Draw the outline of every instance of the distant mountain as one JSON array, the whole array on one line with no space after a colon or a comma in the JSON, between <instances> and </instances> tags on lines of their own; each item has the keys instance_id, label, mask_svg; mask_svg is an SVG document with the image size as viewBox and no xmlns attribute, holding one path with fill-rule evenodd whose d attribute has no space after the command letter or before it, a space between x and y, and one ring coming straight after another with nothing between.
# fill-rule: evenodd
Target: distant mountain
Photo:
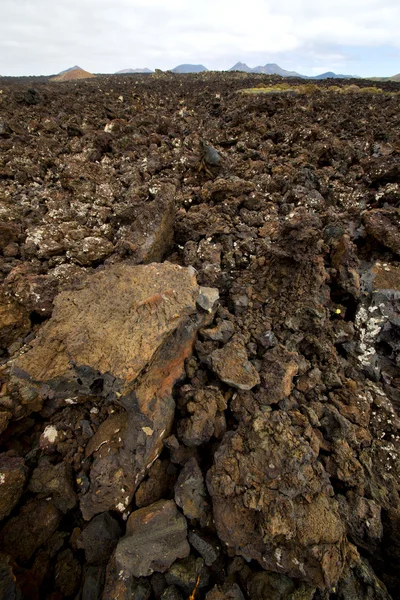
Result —
<instances>
[{"instance_id":1,"label":"distant mountain","mask_svg":"<svg viewBox=\"0 0 400 600\"><path fill-rule=\"evenodd\" d=\"M256 73L262 73L270 75L280 75L283 77L305 77L294 71L289 71L282 69L279 65L275 64L265 64L267 65L254 67L251 72Z\"/></svg>"},{"instance_id":2,"label":"distant mountain","mask_svg":"<svg viewBox=\"0 0 400 600\"><path fill-rule=\"evenodd\" d=\"M390 77L368 77L364 78L367 79L375 81L391 81L400 82L400 73Z\"/></svg>"},{"instance_id":3,"label":"distant mountain","mask_svg":"<svg viewBox=\"0 0 400 600\"><path fill-rule=\"evenodd\" d=\"M93 78L95 77L95 75L86 71L82 69L78 66L75 66L70 68L63 71L56 76L51 78L51 81L66 81Z\"/></svg>"},{"instance_id":4,"label":"distant mountain","mask_svg":"<svg viewBox=\"0 0 400 600\"><path fill-rule=\"evenodd\" d=\"M170 70L174 73L198 73L208 71L208 70L205 66L201 65L186 64L182 64Z\"/></svg>"},{"instance_id":5,"label":"distant mountain","mask_svg":"<svg viewBox=\"0 0 400 600\"><path fill-rule=\"evenodd\" d=\"M357 76L351 75L336 74L332 72L328 72L315 76L306 76L294 71L289 71L282 68L278 65L274 63L262 66L258 66L254 68L250 68L247 64L239 62L229 69L229 71L242 71L248 73L263 73L269 75L279 75L283 77L299 77L305 79L312 79L341 78L357 78Z\"/></svg>"},{"instance_id":6,"label":"distant mountain","mask_svg":"<svg viewBox=\"0 0 400 600\"><path fill-rule=\"evenodd\" d=\"M149 74L153 73L153 71L147 68L137 68L133 69L129 68L130 69L119 70L121 71L116 72L116 74Z\"/></svg>"},{"instance_id":7,"label":"distant mountain","mask_svg":"<svg viewBox=\"0 0 400 600\"><path fill-rule=\"evenodd\" d=\"M333 73L335 72L328 72L312 77L308 77L311 79L315 79L317 80L330 78L341 79L347 79L358 78L358 76L353 75L337 74Z\"/></svg>"},{"instance_id":8,"label":"distant mountain","mask_svg":"<svg viewBox=\"0 0 400 600\"><path fill-rule=\"evenodd\" d=\"M248 67L248 65L244 63L240 62L237 62L234 66L227 70L230 71L239 71L243 72L250 73L252 72L252 68Z\"/></svg>"},{"instance_id":9,"label":"distant mountain","mask_svg":"<svg viewBox=\"0 0 400 600\"><path fill-rule=\"evenodd\" d=\"M270 75L276 74L285 77L305 77L294 71L289 71L282 69L279 65L275 64L267 64L263 66L258 66L254 68L250 68L246 63L238 62L232 67L227 71L240 71L248 73L262 73Z\"/></svg>"}]
</instances>

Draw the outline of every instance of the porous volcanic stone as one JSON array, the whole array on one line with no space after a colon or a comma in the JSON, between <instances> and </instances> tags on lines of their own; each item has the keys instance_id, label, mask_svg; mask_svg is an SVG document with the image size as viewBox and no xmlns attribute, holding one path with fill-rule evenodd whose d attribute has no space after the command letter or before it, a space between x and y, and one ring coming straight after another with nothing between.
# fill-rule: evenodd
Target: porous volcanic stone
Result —
<instances>
[{"instance_id":1,"label":"porous volcanic stone","mask_svg":"<svg viewBox=\"0 0 400 600\"><path fill-rule=\"evenodd\" d=\"M90 393L90 384L93 380L93 373L115 378L128 385L135 379L170 334L195 310L198 288L193 270L166 263L160 264L155 263L145 266L117 265L94 274L85 279L77 290L63 292L56 297L52 318L41 329L30 350L16 361L14 372L34 382L46 382L53 388L58 388L61 381L78 391L81 384L82 391ZM87 387L82 370L92 373L92 380Z\"/></svg>"},{"instance_id":2,"label":"porous volcanic stone","mask_svg":"<svg viewBox=\"0 0 400 600\"><path fill-rule=\"evenodd\" d=\"M213 371L220 377L220 379L229 385L242 390L249 390L260 383L260 378L258 373L248 359L246 348L240 341L233 339L221 349L216 350L212 353L210 358Z\"/></svg>"},{"instance_id":3,"label":"porous volcanic stone","mask_svg":"<svg viewBox=\"0 0 400 600\"><path fill-rule=\"evenodd\" d=\"M248 559L256 559L263 568L304 580L321 588L330 587L338 581L342 571L346 554L345 527L340 517L328 476L309 444L293 427L287 414L280 411L273 411L268 413L257 412L248 424L240 424L237 431L227 433L215 455L215 463L207 475L208 488L213 501L215 523L220 539L234 549L236 553Z\"/></svg>"},{"instance_id":4,"label":"porous volcanic stone","mask_svg":"<svg viewBox=\"0 0 400 600\"><path fill-rule=\"evenodd\" d=\"M187 527L185 517L178 511L174 501L160 501L149 506L133 512L129 518L127 524L126 534L117 545L115 552L116 569L122 578L149 576L155 571L160 572L166 572L176 559L188 556L190 549L187 539Z\"/></svg>"}]
</instances>

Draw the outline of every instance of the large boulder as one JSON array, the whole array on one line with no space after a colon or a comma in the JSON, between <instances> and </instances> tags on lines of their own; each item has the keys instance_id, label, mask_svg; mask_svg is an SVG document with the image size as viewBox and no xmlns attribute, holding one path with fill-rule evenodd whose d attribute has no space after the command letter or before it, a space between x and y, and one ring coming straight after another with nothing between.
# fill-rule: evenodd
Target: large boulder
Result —
<instances>
[{"instance_id":1,"label":"large boulder","mask_svg":"<svg viewBox=\"0 0 400 600\"><path fill-rule=\"evenodd\" d=\"M213 501L215 523L219 537L239 555L258 561L263 568L304 580L318 588L332 587L339 580L345 560L347 545L344 525L340 517L328 476L309 444L292 425L288 415L280 411L257 412L248 424L242 423L236 431L227 432L215 456L215 463L207 475L208 488Z\"/></svg>"}]
</instances>

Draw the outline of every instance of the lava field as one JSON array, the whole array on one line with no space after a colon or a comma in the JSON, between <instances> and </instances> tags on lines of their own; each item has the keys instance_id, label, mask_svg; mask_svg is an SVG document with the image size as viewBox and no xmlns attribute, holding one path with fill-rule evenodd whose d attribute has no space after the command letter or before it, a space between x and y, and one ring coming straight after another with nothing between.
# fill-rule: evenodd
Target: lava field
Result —
<instances>
[{"instance_id":1,"label":"lava field","mask_svg":"<svg viewBox=\"0 0 400 600\"><path fill-rule=\"evenodd\" d=\"M87 80L55 83L43 78L0 78L0 599L9 600L397 600L400 595L400 83L328 80L308 85L299 80L239 73L170 74L157 71L154 75L100 76Z\"/></svg>"}]
</instances>

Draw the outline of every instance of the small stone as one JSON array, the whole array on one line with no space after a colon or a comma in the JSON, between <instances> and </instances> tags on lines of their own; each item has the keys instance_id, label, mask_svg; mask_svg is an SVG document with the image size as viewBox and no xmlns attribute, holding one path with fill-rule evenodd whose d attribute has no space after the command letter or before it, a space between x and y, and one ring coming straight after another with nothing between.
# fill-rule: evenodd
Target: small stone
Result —
<instances>
[{"instance_id":1,"label":"small stone","mask_svg":"<svg viewBox=\"0 0 400 600\"><path fill-rule=\"evenodd\" d=\"M175 585L182 589L187 594L193 593L199 574L200 578L198 588L202 588L207 586L209 578L207 570L204 567L204 562L202 558L196 558L191 555L186 558L175 562L171 567L166 575L166 581L171 585Z\"/></svg>"},{"instance_id":2,"label":"small stone","mask_svg":"<svg viewBox=\"0 0 400 600\"><path fill-rule=\"evenodd\" d=\"M166 588L161 596L161 600L184 600L183 597L176 586L175 585L171 585Z\"/></svg>"},{"instance_id":3,"label":"small stone","mask_svg":"<svg viewBox=\"0 0 400 600\"><path fill-rule=\"evenodd\" d=\"M29 490L37 494L39 498L44 498L49 496L53 496L54 505L65 513L76 505L77 499L73 484L71 466L65 462L58 463L57 465L52 465L47 459L40 461L38 467L33 471L31 479L29 483Z\"/></svg>"},{"instance_id":4,"label":"small stone","mask_svg":"<svg viewBox=\"0 0 400 600\"><path fill-rule=\"evenodd\" d=\"M218 341L225 343L227 343L232 336L234 332L234 326L232 322L228 320L222 320L216 326L212 328L204 329L200 330L200 334L205 340Z\"/></svg>"},{"instance_id":5,"label":"small stone","mask_svg":"<svg viewBox=\"0 0 400 600\"><path fill-rule=\"evenodd\" d=\"M179 476L175 488L175 500L178 506L182 508L183 512L188 519L198 519L203 523L206 521L209 508L207 500L205 485L203 475L196 459L193 457L186 463Z\"/></svg>"},{"instance_id":6,"label":"small stone","mask_svg":"<svg viewBox=\"0 0 400 600\"><path fill-rule=\"evenodd\" d=\"M195 303L206 312L211 313L214 309L219 299L219 291L215 288L201 286L199 295Z\"/></svg>"},{"instance_id":7,"label":"small stone","mask_svg":"<svg viewBox=\"0 0 400 600\"><path fill-rule=\"evenodd\" d=\"M218 548L216 544L209 540L205 537L195 531L190 531L188 535L188 540L191 545L200 555L204 560L206 566L211 566L218 558L220 553Z\"/></svg>"},{"instance_id":8,"label":"small stone","mask_svg":"<svg viewBox=\"0 0 400 600\"><path fill-rule=\"evenodd\" d=\"M175 502L171 500L163 500L144 508L140 509L132 513L127 522L126 535L119 541L114 554L117 572L124 578L132 577L147 577L155 571L163 573L168 570L176 559L186 557L190 551L190 547L187 541L187 527L185 518L177 509Z\"/></svg>"},{"instance_id":9,"label":"small stone","mask_svg":"<svg viewBox=\"0 0 400 600\"><path fill-rule=\"evenodd\" d=\"M83 530L76 542L77 546L85 551L85 556L87 563L95 565L99 565L107 563L121 535L121 528L117 520L112 517L109 513L103 513L94 517L90 522Z\"/></svg>"},{"instance_id":10,"label":"small stone","mask_svg":"<svg viewBox=\"0 0 400 600\"><path fill-rule=\"evenodd\" d=\"M284 346L279 345L265 352L263 359L261 373L261 387L264 404L272 404L277 403L284 398L290 395L293 385L293 377L298 373L298 354L287 351Z\"/></svg>"},{"instance_id":11,"label":"small stone","mask_svg":"<svg viewBox=\"0 0 400 600\"><path fill-rule=\"evenodd\" d=\"M250 390L260 383L260 377L255 368L248 359L246 348L242 343L234 339L219 350L215 350L211 355L211 366L213 370L220 378L223 381L229 385L242 390Z\"/></svg>"}]
</instances>

